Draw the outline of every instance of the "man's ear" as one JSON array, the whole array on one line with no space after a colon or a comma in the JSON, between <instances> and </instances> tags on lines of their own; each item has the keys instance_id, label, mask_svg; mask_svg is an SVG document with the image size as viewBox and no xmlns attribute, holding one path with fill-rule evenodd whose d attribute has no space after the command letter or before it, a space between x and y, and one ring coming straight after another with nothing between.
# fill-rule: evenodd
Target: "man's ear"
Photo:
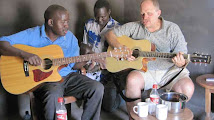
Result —
<instances>
[{"instance_id":1,"label":"man's ear","mask_svg":"<svg viewBox=\"0 0 214 120\"><path fill-rule=\"evenodd\" d=\"M52 27L53 25L53 20L51 19L48 20L48 25Z\"/></svg>"},{"instance_id":2,"label":"man's ear","mask_svg":"<svg viewBox=\"0 0 214 120\"><path fill-rule=\"evenodd\" d=\"M161 10L158 10L158 16L162 15L161 14Z\"/></svg>"},{"instance_id":3,"label":"man's ear","mask_svg":"<svg viewBox=\"0 0 214 120\"><path fill-rule=\"evenodd\" d=\"M109 14L110 17L111 12L110 8L108 12Z\"/></svg>"}]
</instances>

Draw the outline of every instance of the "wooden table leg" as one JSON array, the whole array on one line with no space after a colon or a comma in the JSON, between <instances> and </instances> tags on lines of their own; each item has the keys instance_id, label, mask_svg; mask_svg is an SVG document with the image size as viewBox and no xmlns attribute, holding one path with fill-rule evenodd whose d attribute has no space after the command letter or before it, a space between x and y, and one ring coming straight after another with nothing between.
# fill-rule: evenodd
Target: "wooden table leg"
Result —
<instances>
[{"instance_id":1,"label":"wooden table leg","mask_svg":"<svg viewBox=\"0 0 214 120\"><path fill-rule=\"evenodd\" d=\"M210 89L207 89L206 87L205 92L205 105L206 117L209 118L210 118L211 106L211 96Z\"/></svg>"}]
</instances>

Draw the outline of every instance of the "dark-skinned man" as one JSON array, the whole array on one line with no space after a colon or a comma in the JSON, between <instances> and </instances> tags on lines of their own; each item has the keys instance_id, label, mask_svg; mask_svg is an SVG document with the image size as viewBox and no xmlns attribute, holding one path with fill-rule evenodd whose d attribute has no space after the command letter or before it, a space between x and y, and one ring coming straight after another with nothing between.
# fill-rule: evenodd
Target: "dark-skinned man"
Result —
<instances>
[{"instance_id":1,"label":"dark-skinned man","mask_svg":"<svg viewBox=\"0 0 214 120\"><path fill-rule=\"evenodd\" d=\"M27 61L32 65L36 66L41 65L42 61L40 57L34 54L23 51L12 46L12 45L17 44L22 44L39 48L50 45L59 45L63 51L64 57L68 57L79 56L79 50L78 41L71 31L69 31L69 20L70 20L68 11L64 7L57 5L50 5L46 10L44 14L45 21L44 25L28 29L9 36L4 36L0 38L0 55L16 56L22 58ZM86 62L79 63L72 63L67 65L67 67L62 68L58 73L63 77L64 81L61 83L57 82L53 83L45 83L35 90L34 93L35 97L40 98L44 111L40 111L44 116L46 120L54 120L55 116L56 106L58 97L69 96L73 96L79 99L85 99L83 110L84 108L83 113L81 119L84 120L99 120L103 94L104 88L100 82L94 81L83 75L76 73L77 69L80 69Z\"/></svg>"}]
</instances>

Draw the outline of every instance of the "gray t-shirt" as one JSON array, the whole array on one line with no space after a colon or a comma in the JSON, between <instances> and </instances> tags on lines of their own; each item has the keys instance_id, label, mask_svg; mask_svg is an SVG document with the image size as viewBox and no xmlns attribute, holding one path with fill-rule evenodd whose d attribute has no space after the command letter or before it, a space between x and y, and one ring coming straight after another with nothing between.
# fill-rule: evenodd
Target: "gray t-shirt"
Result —
<instances>
[{"instance_id":1,"label":"gray t-shirt","mask_svg":"<svg viewBox=\"0 0 214 120\"><path fill-rule=\"evenodd\" d=\"M156 46L156 52L169 53L177 53L180 51L186 53L187 53L187 43L178 25L172 22L164 20L161 16L162 22L162 27L160 30L150 33L140 21L134 22L130 22L123 25L119 27L115 28L114 27L114 32L118 37L124 35L128 36L133 39L137 40L141 40L144 39L148 40ZM151 70L167 70L173 66L175 64L173 64L171 59L157 59L154 61L150 61L148 64L148 69Z\"/></svg>"}]
</instances>

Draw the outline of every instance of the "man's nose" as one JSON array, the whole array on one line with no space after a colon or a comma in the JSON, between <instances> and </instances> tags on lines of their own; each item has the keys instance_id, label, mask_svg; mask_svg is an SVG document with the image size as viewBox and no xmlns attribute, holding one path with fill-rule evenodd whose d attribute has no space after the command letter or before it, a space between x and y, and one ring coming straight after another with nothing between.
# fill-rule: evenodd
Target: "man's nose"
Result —
<instances>
[{"instance_id":1,"label":"man's nose","mask_svg":"<svg viewBox=\"0 0 214 120\"><path fill-rule=\"evenodd\" d=\"M70 25L66 22L64 25L64 27L68 28L69 26Z\"/></svg>"},{"instance_id":2,"label":"man's nose","mask_svg":"<svg viewBox=\"0 0 214 120\"><path fill-rule=\"evenodd\" d=\"M103 21L103 19L101 18L97 19L99 20L99 23Z\"/></svg>"},{"instance_id":3,"label":"man's nose","mask_svg":"<svg viewBox=\"0 0 214 120\"><path fill-rule=\"evenodd\" d=\"M147 19L148 17L147 13L146 15L145 13L142 17L143 19Z\"/></svg>"}]
</instances>

